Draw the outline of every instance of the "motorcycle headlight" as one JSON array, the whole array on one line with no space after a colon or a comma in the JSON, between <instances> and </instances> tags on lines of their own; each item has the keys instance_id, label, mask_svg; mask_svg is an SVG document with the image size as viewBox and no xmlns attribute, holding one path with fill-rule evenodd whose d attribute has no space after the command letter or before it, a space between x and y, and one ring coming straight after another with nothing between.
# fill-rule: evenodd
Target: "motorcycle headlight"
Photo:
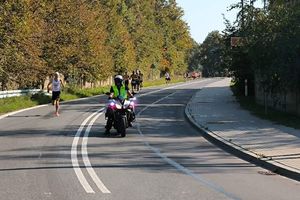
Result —
<instances>
[{"instance_id":1,"label":"motorcycle headlight","mask_svg":"<svg viewBox=\"0 0 300 200\"><path fill-rule=\"evenodd\" d=\"M131 101L132 102L130 102L128 107L131 109L133 109L135 105L135 103Z\"/></svg>"},{"instance_id":2,"label":"motorcycle headlight","mask_svg":"<svg viewBox=\"0 0 300 200\"><path fill-rule=\"evenodd\" d=\"M114 101L113 103L112 101L109 105L110 107L114 107L115 105Z\"/></svg>"}]
</instances>

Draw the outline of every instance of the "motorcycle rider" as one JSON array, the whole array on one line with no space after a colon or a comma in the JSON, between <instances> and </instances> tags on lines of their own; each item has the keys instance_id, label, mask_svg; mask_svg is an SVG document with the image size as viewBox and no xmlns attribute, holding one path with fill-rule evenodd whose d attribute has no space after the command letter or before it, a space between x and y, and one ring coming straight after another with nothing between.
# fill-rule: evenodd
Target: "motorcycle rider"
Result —
<instances>
[{"instance_id":1,"label":"motorcycle rider","mask_svg":"<svg viewBox=\"0 0 300 200\"><path fill-rule=\"evenodd\" d=\"M125 99L133 97L133 96L129 89L128 85L124 85L123 82L123 77L120 75L116 75L114 79L114 83L115 83L110 89L109 99L112 99L121 98ZM107 117L107 122L105 128L106 129L105 134L109 134L113 124L114 118L114 111L109 107L108 106L105 115L106 119ZM129 120L128 118L130 128L132 126L132 122L134 119L134 117L135 115L133 111L130 113Z\"/></svg>"}]
</instances>

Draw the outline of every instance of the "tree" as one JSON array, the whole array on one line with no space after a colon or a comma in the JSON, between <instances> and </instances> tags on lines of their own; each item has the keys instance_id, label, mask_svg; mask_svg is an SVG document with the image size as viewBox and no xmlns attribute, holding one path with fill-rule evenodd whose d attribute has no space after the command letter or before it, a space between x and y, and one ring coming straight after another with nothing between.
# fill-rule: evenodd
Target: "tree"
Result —
<instances>
[{"instance_id":1,"label":"tree","mask_svg":"<svg viewBox=\"0 0 300 200\"><path fill-rule=\"evenodd\" d=\"M190 50L188 60L188 71L203 71L202 59L203 59L201 54L202 48L201 50L201 45L200 45L194 41L193 48Z\"/></svg>"},{"instance_id":2,"label":"tree","mask_svg":"<svg viewBox=\"0 0 300 200\"><path fill-rule=\"evenodd\" d=\"M151 0L147 1L125 0L100 0L96 1L88 0L55 0L51 1L45 0L36 1L30 0L13 0L11 1L1 1L0 8L0 81L3 89L8 87L12 83L17 84L18 88L42 86L46 77L57 71L63 74L68 81L74 84L82 84L87 81L94 82L105 79L117 73L123 73L138 68L142 70L146 79L152 71L150 67L154 65L162 71L168 70L178 74L183 73L187 67L187 59L188 51L193 47L187 24L182 19L183 13L174 0Z\"/></svg>"},{"instance_id":3,"label":"tree","mask_svg":"<svg viewBox=\"0 0 300 200\"><path fill-rule=\"evenodd\" d=\"M169 1L161 1L158 5L159 9L157 9L158 13L157 14L157 22L161 30L162 30L164 43L162 49L163 47L163 57L161 63L162 70L170 71L172 73L178 74L182 74L186 71L187 67L186 61L187 59L187 53L192 47L192 40L188 31L188 27L186 23L181 20L183 13L182 9L178 7L176 1L171 0Z\"/></svg>"},{"instance_id":4,"label":"tree","mask_svg":"<svg viewBox=\"0 0 300 200\"><path fill-rule=\"evenodd\" d=\"M226 56L231 57L231 61L227 63L241 89L243 86L243 79L254 80L254 76L266 94L272 96L274 103L278 95L285 96L288 90L299 90L299 39L300 35L299 28L299 4L292 7L282 1L269 1L269 5L267 10L256 8L252 5L246 5L244 8L244 26L237 22L237 26L232 26L228 24L225 33L225 38L230 41L230 37L238 35L243 37L242 45L238 47L232 48L228 45ZM237 18L237 21L241 22L241 18Z\"/></svg>"},{"instance_id":5,"label":"tree","mask_svg":"<svg viewBox=\"0 0 300 200\"><path fill-rule=\"evenodd\" d=\"M0 13L2 13L0 19L0 47L1 81L2 89L7 88L9 83L12 82L17 83L19 87L31 87L37 84L42 77L43 79L43 72L44 62L40 57L41 53L41 49L42 27L41 29L42 22L32 10L32 6L29 1L24 0L22 1L6 1L0 4Z\"/></svg>"},{"instance_id":6,"label":"tree","mask_svg":"<svg viewBox=\"0 0 300 200\"><path fill-rule=\"evenodd\" d=\"M214 31L208 34L208 35L201 46L201 63L203 66L203 76L209 77L218 76L222 76L226 75L226 70L223 65L223 53L225 46L223 41L223 37L218 31Z\"/></svg>"},{"instance_id":7,"label":"tree","mask_svg":"<svg viewBox=\"0 0 300 200\"><path fill-rule=\"evenodd\" d=\"M107 26L107 30L109 34L108 43L111 48L111 54L113 58L113 68L115 73L123 73L128 70L135 68L135 56L136 58L134 46L131 35L128 30L124 19L128 16L128 9L126 4L124 0L112 0L110 1L106 1L102 2L106 9L106 13L109 17Z\"/></svg>"}]
</instances>

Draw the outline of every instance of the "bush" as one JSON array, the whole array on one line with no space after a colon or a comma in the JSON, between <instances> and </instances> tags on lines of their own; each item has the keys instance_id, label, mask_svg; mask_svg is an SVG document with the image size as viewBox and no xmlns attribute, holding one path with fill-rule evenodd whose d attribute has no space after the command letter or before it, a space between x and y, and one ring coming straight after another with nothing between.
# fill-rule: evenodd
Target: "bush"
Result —
<instances>
[{"instance_id":1,"label":"bush","mask_svg":"<svg viewBox=\"0 0 300 200\"><path fill-rule=\"evenodd\" d=\"M41 92L31 95L30 99L38 104L38 105L45 104L49 103L51 101L51 97L47 95L44 94L46 93Z\"/></svg>"},{"instance_id":2,"label":"bush","mask_svg":"<svg viewBox=\"0 0 300 200\"><path fill-rule=\"evenodd\" d=\"M108 90L108 87L89 88L81 89L82 88L73 87L69 87L71 88L66 88L65 93L70 93L68 94L74 95L80 98L86 97L90 97L93 96L103 94L105 90Z\"/></svg>"},{"instance_id":3,"label":"bush","mask_svg":"<svg viewBox=\"0 0 300 200\"><path fill-rule=\"evenodd\" d=\"M30 99L30 96L21 96L19 97L13 97L2 99L0 99L0 113L5 113L10 112L21 109L34 106L38 104Z\"/></svg>"}]
</instances>

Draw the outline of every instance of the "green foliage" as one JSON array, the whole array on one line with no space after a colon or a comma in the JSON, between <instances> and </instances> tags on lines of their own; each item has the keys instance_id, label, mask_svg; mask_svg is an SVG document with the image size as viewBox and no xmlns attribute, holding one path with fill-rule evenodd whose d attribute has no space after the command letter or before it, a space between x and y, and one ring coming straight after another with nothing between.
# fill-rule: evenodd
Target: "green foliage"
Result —
<instances>
[{"instance_id":1,"label":"green foliage","mask_svg":"<svg viewBox=\"0 0 300 200\"><path fill-rule=\"evenodd\" d=\"M37 1L23 0L6 1L0 3L0 83L4 91L11 83L16 84L18 88L38 87L44 83L46 77L57 71L63 74L66 79L74 85L78 85L84 81L93 82L106 79L116 73L123 73L137 68L143 71L145 78L150 77L152 64L157 64L160 71L168 70L174 73L183 73L187 67L186 58L189 50L192 46L192 42L187 25L182 19L183 11L177 6L176 1L158 0L139 1L127 0L104 0L96 1L74 0L43 0Z\"/></svg>"},{"instance_id":2,"label":"green foliage","mask_svg":"<svg viewBox=\"0 0 300 200\"><path fill-rule=\"evenodd\" d=\"M284 94L288 91L295 91L300 90L300 40L300 10L299 4L292 7L285 3L280 1L270 1L268 9L262 9L256 8L251 4L246 4L237 19L235 26L228 23L225 32L225 42L227 42L227 48L224 55L225 64L229 68L237 82L239 89L243 87L244 79L248 79L253 90L254 76L266 93L280 93ZM229 41L231 36L239 36L243 38L241 45L237 47L230 47ZM239 4L235 4L232 8L241 8Z\"/></svg>"},{"instance_id":3,"label":"green foliage","mask_svg":"<svg viewBox=\"0 0 300 200\"><path fill-rule=\"evenodd\" d=\"M194 41L193 48L190 50L188 60L188 71L202 71L203 69L203 67L201 63L202 62L201 47L202 46L195 42Z\"/></svg>"},{"instance_id":4,"label":"green foliage","mask_svg":"<svg viewBox=\"0 0 300 200\"><path fill-rule=\"evenodd\" d=\"M21 97L14 97L2 99L0 99L0 103L1 105L0 109L0 113L6 113L21 109L38 105L38 103L34 101L33 102L29 96L23 96Z\"/></svg>"},{"instance_id":5,"label":"green foliage","mask_svg":"<svg viewBox=\"0 0 300 200\"><path fill-rule=\"evenodd\" d=\"M209 33L205 40L201 46L201 51L200 55L202 59L201 62L204 66L203 71L203 76L210 77L219 76L223 76L227 75L223 65L223 54L225 47L225 45L223 41L223 37L218 31L214 31L210 33Z\"/></svg>"},{"instance_id":6,"label":"green foliage","mask_svg":"<svg viewBox=\"0 0 300 200\"><path fill-rule=\"evenodd\" d=\"M202 44L199 45L195 43L193 48L190 52L190 56L188 59L189 67L189 71L202 71L202 75L205 77L226 76L228 75L228 70L224 65L225 60L226 56L225 54L226 50L226 45L224 40L224 36L222 35L217 31L213 31L208 34L208 35Z\"/></svg>"},{"instance_id":7,"label":"green foliage","mask_svg":"<svg viewBox=\"0 0 300 200\"><path fill-rule=\"evenodd\" d=\"M166 80L163 78L153 81L147 81L143 83L144 88L145 87L149 87L154 86L164 85L166 84ZM176 83L183 82L185 81L183 77L181 76L179 77L172 77L171 83Z\"/></svg>"},{"instance_id":8,"label":"green foliage","mask_svg":"<svg viewBox=\"0 0 300 200\"><path fill-rule=\"evenodd\" d=\"M7 111L19 109L29 107L31 106L45 104L50 102L51 101L51 97L41 92L39 93L38 93L31 95L16 97L12 97L8 98L0 99L1 105L3 105L3 109ZM8 108L12 108L13 109L6 109ZM22 105L23 104L25 105ZM17 109L14 109L15 108Z\"/></svg>"},{"instance_id":9,"label":"green foliage","mask_svg":"<svg viewBox=\"0 0 300 200\"><path fill-rule=\"evenodd\" d=\"M30 96L30 99L38 105L45 104L49 103L51 101L51 97L47 95L46 96L43 92L39 92L39 93L34 94Z\"/></svg>"},{"instance_id":10,"label":"green foliage","mask_svg":"<svg viewBox=\"0 0 300 200\"><path fill-rule=\"evenodd\" d=\"M186 63L188 50L192 48L192 41L189 34L187 24L180 19L183 15L183 11L179 8L174 0L170 1L158 1L156 11L156 22L159 26L158 29L162 35L163 42L161 47L163 51L161 60L159 62L159 66L162 71L169 71L175 74L182 74L186 71L187 67Z\"/></svg>"},{"instance_id":11,"label":"green foliage","mask_svg":"<svg viewBox=\"0 0 300 200\"><path fill-rule=\"evenodd\" d=\"M66 88L64 92L62 93L65 94L67 97L67 93L69 95L73 95L78 98L89 97L102 94L110 88L106 87L92 88L82 89L77 87L73 87L71 88ZM69 99L70 98L64 99L66 98L61 98L65 100Z\"/></svg>"},{"instance_id":12,"label":"green foliage","mask_svg":"<svg viewBox=\"0 0 300 200\"><path fill-rule=\"evenodd\" d=\"M0 82L4 90L10 80L24 87L37 83L43 74L43 68L45 63L40 59L41 53L41 38L42 30L40 26L40 21L35 14L30 11L30 6L27 0L19 1L5 1L1 2L0 7L0 70L1 68L0 77Z\"/></svg>"}]
</instances>

